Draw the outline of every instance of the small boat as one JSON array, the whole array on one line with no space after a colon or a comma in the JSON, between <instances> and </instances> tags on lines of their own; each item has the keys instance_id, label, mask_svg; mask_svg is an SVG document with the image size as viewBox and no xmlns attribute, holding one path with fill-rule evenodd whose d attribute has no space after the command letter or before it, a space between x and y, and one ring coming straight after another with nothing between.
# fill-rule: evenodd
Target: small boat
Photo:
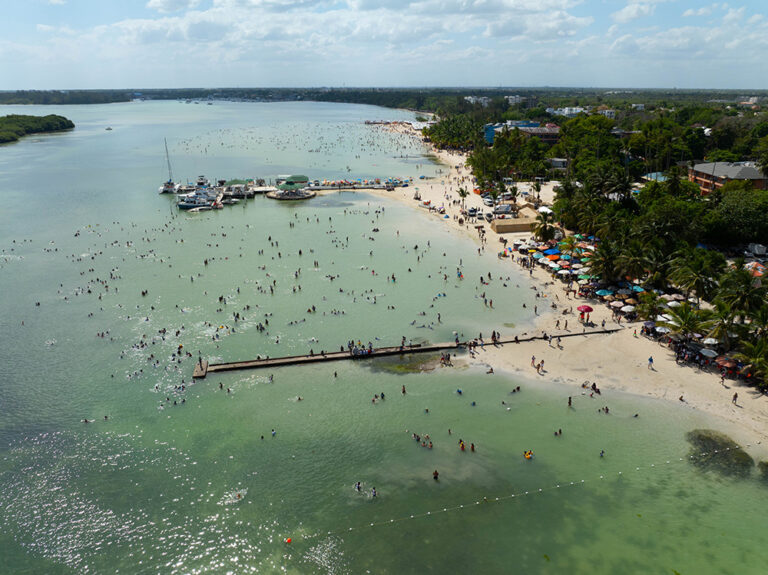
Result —
<instances>
[{"instance_id":1,"label":"small boat","mask_svg":"<svg viewBox=\"0 0 768 575\"><path fill-rule=\"evenodd\" d=\"M166 157L169 175L168 179L159 189L159 194L170 193L177 193L179 186L174 183L167 145L167 141L164 137Z\"/></svg>"},{"instance_id":2,"label":"small boat","mask_svg":"<svg viewBox=\"0 0 768 575\"><path fill-rule=\"evenodd\" d=\"M107 131L111 131L113 130L112 127L106 127L105 130Z\"/></svg>"}]
</instances>

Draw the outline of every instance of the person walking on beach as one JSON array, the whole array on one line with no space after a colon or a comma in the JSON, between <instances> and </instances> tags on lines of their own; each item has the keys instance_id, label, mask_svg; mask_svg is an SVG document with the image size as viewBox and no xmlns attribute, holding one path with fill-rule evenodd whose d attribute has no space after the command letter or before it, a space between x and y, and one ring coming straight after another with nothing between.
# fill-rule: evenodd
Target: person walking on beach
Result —
<instances>
[{"instance_id":1,"label":"person walking on beach","mask_svg":"<svg viewBox=\"0 0 768 575\"><path fill-rule=\"evenodd\" d=\"M653 370L653 367L654 361L652 356L651 355L648 359L648 368L649 370Z\"/></svg>"},{"instance_id":2,"label":"person walking on beach","mask_svg":"<svg viewBox=\"0 0 768 575\"><path fill-rule=\"evenodd\" d=\"M734 394L732 398L732 402L734 405L738 405L737 402L738 396L738 392L734 393Z\"/></svg>"}]
</instances>

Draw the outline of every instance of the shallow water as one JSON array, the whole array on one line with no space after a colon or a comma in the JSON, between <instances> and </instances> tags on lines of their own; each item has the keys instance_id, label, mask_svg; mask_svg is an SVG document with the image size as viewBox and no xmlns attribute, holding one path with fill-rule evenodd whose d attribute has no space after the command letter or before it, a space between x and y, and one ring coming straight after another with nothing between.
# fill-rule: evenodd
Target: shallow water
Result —
<instances>
[{"instance_id":1,"label":"shallow water","mask_svg":"<svg viewBox=\"0 0 768 575\"><path fill-rule=\"evenodd\" d=\"M756 479L734 480L699 471L689 464L685 432L718 423L657 401L612 393L594 401L570 388L485 373L483 368L435 368L423 373L387 362L346 362L272 370L223 374L192 384L190 378L196 356L227 360L336 349L351 339L396 346L401 339L437 342L483 333L529 329L521 304L534 301L526 278L490 254L478 258L477 245L448 234L439 219L401 204L363 194L341 193L290 206L260 198L215 213L177 214L169 199L155 192L166 175L162 138L167 136L175 172L225 177L266 176L297 172L320 178L353 175L364 177L434 174L437 167L398 155L405 141L361 124L364 119L407 118L408 113L368 107L305 103L193 105L165 102L55 109L79 125L73 133L29 138L0 150L0 182L6 203L0 217L0 281L2 329L0 385L0 565L9 573L364 573L763 573L762 505L768 492ZM430 434L434 449L420 448L410 434ZM478 449L460 451L459 438ZM531 462L521 456L529 448L536 454ZM370 399L383 391L387 398L375 404ZM596 413L606 403L612 415Z\"/></svg>"}]
</instances>

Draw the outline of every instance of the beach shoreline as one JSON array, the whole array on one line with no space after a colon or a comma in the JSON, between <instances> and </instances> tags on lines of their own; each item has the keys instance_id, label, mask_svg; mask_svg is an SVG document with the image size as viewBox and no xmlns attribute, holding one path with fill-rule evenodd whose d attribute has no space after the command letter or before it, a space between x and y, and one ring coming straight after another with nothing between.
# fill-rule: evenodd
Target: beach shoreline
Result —
<instances>
[{"instance_id":1,"label":"beach shoreline","mask_svg":"<svg viewBox=\"0 0 768 575\"><path fill-rule=\"evenodd\" d=\"M762 393L740 381L728 380L721 384L716 373L702 370L690 365L677 365L673 351L669 347L640 335L641 322L621 322L623 329L615 333L563 339L562 349L541 339L518 345L485 346L482 354L468 360L470 364L487 364L500 373L543 379L572 386L579 392L584 381L594 382L603 390L614 390L665 401L686 409L700 410L721 422L729 435L755 457L768 459L768 403ZM472 238L487 258L502 250L501 237L511 240L532 237L530 232L497 234L486 223L483 227L484 240L472 224L459 224L461 206L457 190L461 185L470 192L464 203L466 207L485 208L480 197L472 192L471 172L465 164L465 156L458 152L439 150L430 145L430 150L447 169L442 177L416 181L413 188L397 188L393 191L372 190L368 193L414 205L413 193L417 187L422 202L429 201L431 206L445 208L445 215L435 212L457 237ZM542 303L533 315L534 334L561 335L583 329L574 307L586 302L594 308L590 319L595 325L618 326L606 304L589 299L580 299L567 293L564 285L541 268L535 267L529 278L532 289L536 289ZM540 376L531 366L530 356L546 360L546 368ZM543 203L551 203L554 193L551 184L540 192ZM406 132L421 140L421 134L398 123L392 129ZM530 331L516 333L502 328L502 337L532 335ZM569 320L569 329L557 329L558 321ZM733 393L738 393L739 401L732 403ZM653 369L648 366L648 357L653 357ZM513 264L518 272L528 271ZM567 314L562 308L571 308Z\"/></svg>"}]
</instances>

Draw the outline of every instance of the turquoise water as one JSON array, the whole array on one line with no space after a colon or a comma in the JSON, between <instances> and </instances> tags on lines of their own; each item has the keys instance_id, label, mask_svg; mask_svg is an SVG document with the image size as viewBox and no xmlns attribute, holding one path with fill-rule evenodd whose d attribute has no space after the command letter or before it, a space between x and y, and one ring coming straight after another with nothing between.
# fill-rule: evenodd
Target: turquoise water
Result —
<instances>
[{"instance_id":1,"label":"turquoise water","mask_svg":"<svg viewBox=\"0 0 768 575\"><path fill-rule=\"evenodd\" d=\"M72 133L30 138L0 149L0 187L5 201L0 217L0 309L3 320L0 384L0 567L8 573L619 573L762 573L765 560L762 508L767 489L756 478L733 480L695 470L687 461L686 431L718 424L659 402L611 392L598 404L575 390L462 367L405 373L390 362L349 362L273 370L216 375L193 384L190 373L199 353L214 361L337 349L351 339L395 346L401 339L436 342L498 329L509 335L529 328L521 304L533 302L527 279L491 255L478 257L477 246L447 233L439 219L395 202L363 194L338 193L291 206L261 198L217 212L180 215L156 190L166 175L162 138L167 137L175 172L183 177L265 177L298 172L314 178L435 175L417 145L362 123L366 119L406 119L409 113L368 107L309 103L192 105L165 102L47 109L71 117L79 127ZM420 448L410 434L430 434L434 449ZM475 453L458 449L459 438L478 447ZM605 402L612 408L609 416L595 413ZM575 410L566 409L567 395L575 395ZM520 456L525 449L535 450L533 462Z\"/></svg>"}]
</instances>

